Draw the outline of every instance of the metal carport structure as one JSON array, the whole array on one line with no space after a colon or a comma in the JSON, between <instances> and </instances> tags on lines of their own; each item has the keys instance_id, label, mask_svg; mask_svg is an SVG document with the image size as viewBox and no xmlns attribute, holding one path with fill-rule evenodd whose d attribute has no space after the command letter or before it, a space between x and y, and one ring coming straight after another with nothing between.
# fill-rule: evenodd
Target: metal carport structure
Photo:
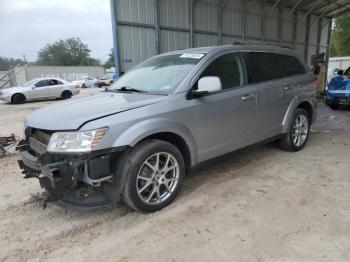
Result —
<instances>
[{"instance_id":1,"label":"metal carport structure","mask_svg":"<svg viewBox=\"0 0 350 262\"><path fill-rule=\"evenodd\" d=\"M287 45L296 48L304 57L307 62L311 64L311 55L322 53L326 53L326 62L329 58L329 51L332 23L333 18L350 11L350 0L110 0L112 21L116 69L117 73L126 71L136 64L154 55L172 50L203 46L226 44L231 44L236 41L245 42L264 42L272 44Z\"/></svg>"}]
</instances>

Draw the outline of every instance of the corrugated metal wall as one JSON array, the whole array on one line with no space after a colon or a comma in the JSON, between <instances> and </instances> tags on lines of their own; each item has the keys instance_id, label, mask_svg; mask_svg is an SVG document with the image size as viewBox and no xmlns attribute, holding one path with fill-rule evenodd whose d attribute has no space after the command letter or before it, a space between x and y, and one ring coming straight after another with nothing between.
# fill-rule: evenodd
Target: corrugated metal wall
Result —
<instances>
[{"instance_id":1,"label":"corrugated metal wall","mask_svg":"<svg viewBox=\"0 0 350 262\"><path fill-rule=\"evenodd\" d=\"M318 48L320 52L327 52L329 21L323 17L321 27L318 22L320 18L301 11L292 13L290 9L279 6L273 6L261 1L231 0L114 0L116 4L117 33L121 71L124 72L140 62L156 54L178 49L223 44L231 44L236 41L259 42L267 42L294 46L307 60L311 64L311 55L316 54Z\"/></svg>"}]
</instances>

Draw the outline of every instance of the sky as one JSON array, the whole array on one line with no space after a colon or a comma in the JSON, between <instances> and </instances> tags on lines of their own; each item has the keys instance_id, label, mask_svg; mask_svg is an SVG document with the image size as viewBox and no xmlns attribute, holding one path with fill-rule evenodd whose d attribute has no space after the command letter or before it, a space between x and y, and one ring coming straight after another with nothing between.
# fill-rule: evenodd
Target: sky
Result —
<instances>
[{"instance_id":1,"label":"sky","mask_svg":"<svg viewBox=\"0 0 350 262\"><path fill-rule=\"evenodd\" d=\"M59 39L66 39L72 37L79 37L83 43L87 44L91 51L91 57L97 58L104 62L107 58L111 48L113 47L111 18L109 6L110 0L0 0L0 56L4 57L21 58L25 55L27 61L35 61L38 53L47 43L51 43Z\"/></svg>"}]
</instances>

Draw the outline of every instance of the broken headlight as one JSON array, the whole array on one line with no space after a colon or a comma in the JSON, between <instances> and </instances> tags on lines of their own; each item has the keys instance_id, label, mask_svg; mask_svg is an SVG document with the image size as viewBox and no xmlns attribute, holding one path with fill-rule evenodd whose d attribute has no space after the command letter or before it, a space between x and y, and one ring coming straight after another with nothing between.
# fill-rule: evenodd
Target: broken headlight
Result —
<instances>
[{"instance_id":1,"label":"broken headlight","mask_svg":"<svg viewBox=\"0 0 350 262\"><path fill-rule=\"evenodd\" d=\"M88 152L92 150L103 138L108 130L108 128L103 128L99 129L87 131L75 132L57 132L52 135L49 142L47 149L48 152L61 153L75 153Z\"/></svg>"}]
</instances>

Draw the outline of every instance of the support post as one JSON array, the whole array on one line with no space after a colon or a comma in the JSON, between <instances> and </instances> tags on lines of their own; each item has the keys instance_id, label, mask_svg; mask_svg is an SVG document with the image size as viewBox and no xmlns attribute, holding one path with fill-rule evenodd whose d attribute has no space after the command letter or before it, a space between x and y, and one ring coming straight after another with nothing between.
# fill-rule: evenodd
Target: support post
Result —
<instances>
[{"instance_id":1,"label":"support post","mask_svg":"<svg viewBox=\"0 0 350 262\"><path fill-rule=\"evenodd\" d=\"M296 48L297 38L297 23L298 15L298 11L297 9L292 12L294 12L293 15L293 24L292 39L294 48Z\"/></svg>"},{"instance_id":2,"label":"support post","mask_svg":"<svg viewBox=\"0 0 350 262\"><path fill-rule=\"evenodd\" d=\"M244 42L246 39L246 24L247 8L247 4L246 0L241 0L241 31L242 41Z\"/></svg>"},{"instance_id":3,"label":"support post","mask_svg":"<svg viewBox=\"0 0 350 262\"><path fill-rule=\"evenodd\" d=\"M119 58L120 60L119 53L118 34L117 12L117 3L115 3L119 0L110 0L110 4L112 28L113 44L114 61L115 67L115 72L116 78L119 78L120 76L120 67Z\"/></svg>"},{"instance_id":4,"label":"support post","mask_svg":"<svg viewBox=\"0 0 350 262\"><path fill-rule=\"evenodd\" d=\"M322 17L318 19L318 23L317 36L317 41L316 54L319 54L320 52L321 39L322 29L322 23L323 19Z\"/></svg>"},{"instance_id":5,"label":"support post","mask_svg":"<svg viewBox=\"0 0 350 262\"><path fill-rule=\"evenodd\" d=\"M223 10L222 6L223 6L222 0L218 0L217 20L218 28L218 44L221 45L222 43L222 31L223 19L223 15L222 17Z\"/></svg>"},{"instance_id":6,"label":"support post","mask_svg":"<svg viewBox=\"0 0 350 262\"><path fill-rule=\"evenodd\" d=\"M305 39L304 44L305 42L304 54L304 58L306 62L308 62L309 50L309 43L310 29L310 25L311 17L309 14L306 19L306 26Z\"/></svg>"},{"instance_id":7,"label":"support post","mask_svg":"<svg viewBox=\"0 0 350 262\"><path fill-rule=\"evenodd\" d=\"M160 26L159 19L160 21L159 4L159 0L154 0L155 18L155 42L156 54L159 54L160 52Z\"/></svg>"},{"instance_id":8,"label":"support post","mask_svg":"<svg viewBox=\"0 0 350 262\"><path fill-rule=\"evenodd\" d=\"M325 68L326 76L329 74L328 73L329 64L330 50L331 37L332 31L332 19L329 19L328 26L327 34L328 32L327 39L327 48L325 56ZM327 77L326 78L325 76L325 80L324 87L326 87L327 81Z\"/></svg>"},{"instance_id":9,"label":"support post","mask_svg":"<svg viewBox=\"0 0 350 262\"><path fill-rule=\"evenodd\" d=\"M264 0L261 5L261 9L260 26L260 30L261 40L264 41L265 41L265 10L266 0Z\"/></svg>"},{"instance_id":10,"label":"support post","mask_svg":"<svg viewBox=\"0 0 350 262\"><path fill-rule=\"evenodd\" d=\"M283 23L282 25L283 17L283 7L281 4L278 9L278 29L277 33L278 37L278 42L281 43L282 41L282 31Z\"/></svg>"},{"instance_id":11,"label":"support post","mask_svg":"<svg viewBox=\"0 0 350 262\"><path fill-rule=\"evenodd\" d=\"M190 3L189 13L190 33L190 46L191 48L194 47L194 8L196 1L197 0L191 0Z\"/></svg>"}]
</instances>

